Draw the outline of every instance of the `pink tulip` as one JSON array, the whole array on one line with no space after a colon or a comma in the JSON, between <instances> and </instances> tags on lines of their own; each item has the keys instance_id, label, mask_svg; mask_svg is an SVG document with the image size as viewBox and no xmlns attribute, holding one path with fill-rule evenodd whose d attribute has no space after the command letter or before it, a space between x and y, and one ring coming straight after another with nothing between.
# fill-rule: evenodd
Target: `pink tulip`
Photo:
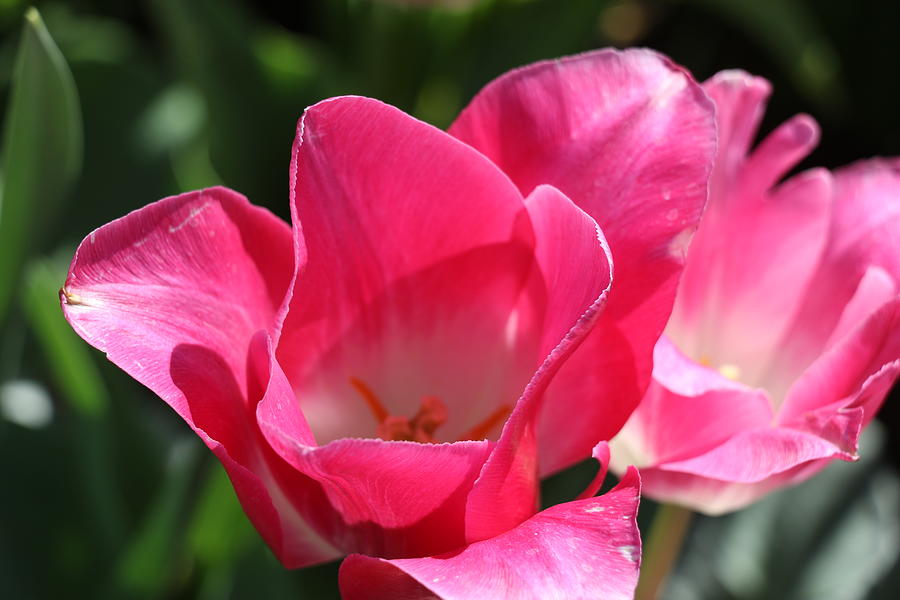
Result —
<instances>
[{"instance_id":1,"label":"pink tulip","mask_svg":"<svg viewBox=\"0 0 900 600\"><path fill-rule=\"evenodd\" d=\"M486 89L451 131L466 143L374 100L355 97L333 98L307 109L299 124L290 169L292 228L228 189L214 188L161 200L91 232L76 252L62 295L66 317L79 334L174 408L223 462L246 513L282 562L290 568L350 555L340 571L344 598L630 598L637 579L640 542L635 522L639 481L631 470L612 492L594 499L599 479L577 500L538 512L538 445L546 472L594 454L606 468L608 453L602 443L621 426L647 386L652 348L670 312L685 242L700 216L715 143L712 106L690 77L650 51L604 51L517 70ZM613 286L611 252L619 256Z\"/></svg>"},{"instance_id":2,"label":"pink tulip","mask_svg":"<svg viewBox=\"0 0 900 600\"><path fill-rule=\"evenodd\" d=\"M804 114L787 121L749 153L770 90L768 82L738 71L724 71L706 83L704 88L717 104L719 146L708 208L691 248L672 318L655 351L653 382L640 406L613 444L620 463L640 465L646 495L712 514L738 509L772 490L810 477L834 459L855 460L860 431L874 416L900 369L900 163L877 159L861 162L833 173L816 168L777 184L778 180L817 144L817 124Z\"/></svg>"}]
</instances>

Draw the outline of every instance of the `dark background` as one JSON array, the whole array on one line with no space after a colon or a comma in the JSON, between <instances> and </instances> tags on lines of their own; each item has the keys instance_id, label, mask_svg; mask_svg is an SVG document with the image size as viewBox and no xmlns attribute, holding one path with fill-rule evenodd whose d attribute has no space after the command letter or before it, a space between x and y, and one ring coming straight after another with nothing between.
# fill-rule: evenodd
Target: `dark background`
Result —
<instances>
[{"instance_id":1,"label":"dark background","mask_svg":"<svg viewBox=\"0 0 900 600\"><path fill-rule=\"evenodd\" d=\"M822 126L822 142L800 168L839 166L868 157L900 155L898 96L900 2L740 0L642 1L483 0L430 9L358 0L287 2L77 0L36 4L74 75L84 128L83 166L63 205L52 211L40 207L11 306L0 318L0 384L23 383L51 410L41 422L24 423L0 414L0 598L336 598L336 564L290 573L280 568L248 525L218 464L164 404L80 343L72 344L60 315L34 299L54 298L75 246L91 229L158 198L222 182L287 219L287 166L296 121L306 106L334 94L361 94L379 98L443 128L484 84L513 66L605 46L646 45L667 54L703 80L722 69L739 67L769 79L775 88L761 129L764 134L798 111L812 114ZM860 465L840 465L805 486L779 494L749 510L723 519L697 519L670 598L896 598L900 585L895 561L900 543L898 405L896 392L887 402ZM27 5L17 0L0 0L0 109L7 113L14 61ZM571 500L590 475L590 465L583 465L546 483L546 502ZM655 510L652 501L642 504L642 527ZM59 368L67 360L77 368Z\"/></svg>"}]
</instances>

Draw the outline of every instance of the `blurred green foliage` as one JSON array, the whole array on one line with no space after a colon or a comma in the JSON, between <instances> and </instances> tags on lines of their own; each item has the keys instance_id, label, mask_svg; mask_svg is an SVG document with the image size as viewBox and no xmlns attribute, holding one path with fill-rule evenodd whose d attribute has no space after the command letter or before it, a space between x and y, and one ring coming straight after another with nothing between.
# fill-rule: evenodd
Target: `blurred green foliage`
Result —
<instances>
[{"instance_id":1,"label":"blurred green foliage","mask_svg":"<svg viewBox=\"0 0 900 600\"><path fill-rule=\"evenodd\" d=\"M21 266L44 222L52 222L58 207L80 171L82 152L82 122L75 84L63 57L51 38L37 11L31 8L25 14L25 24L14 64L9 106L6 115L0 160L0 319L5 315L6 308L17 286Z\"/></svg>"},{"instance_id":2,"label":"blurred green foliage","mask_svg":"<svg viewBox=\"0 0 900 600\"><path fill-rule=\"evenodd\" d=\"M764 130L798 111L810 111L823 123L823 145L806 164L834 167L871 154L900 154L900 112L895 110L898 84L887 66L900 63L899 8L894 3L799 0L485 0L431 8L411 8L398 1L335 0L301 3L242 3L235 0L148 0L132 3L97 0L38 2L39 14L20 0L0 0L0 107L5 115L0 165L0 462L4 475L0 503L0 598L199 598L205 600L252 598L336 598L336 564L289 572L279 566L245 518L223 470L172 412L79 340L62 318L56 298L75 244L92 229L160 197L220 182L287 218L287 168L296 122L305 106L335 94L375 96L444 128L469 98L491 78L524 63L608 45L650 45L675 58L702 79L723 68L741 67L773 79L775 90ZM776 495L745 512L722 519L698 519L689 543L692 550L673 579L671 598L896 598L900 585L896 564L898 543L896 445L884 444L886 459L873 447L866 465L839 465L805 485ZM578 494L596 467L589 461L545 483L545 503L566 501ZM896 440L896 401L884 411ZM644 501L641 525L653 515L653 503Z\"/></svg>"}]
</instances>

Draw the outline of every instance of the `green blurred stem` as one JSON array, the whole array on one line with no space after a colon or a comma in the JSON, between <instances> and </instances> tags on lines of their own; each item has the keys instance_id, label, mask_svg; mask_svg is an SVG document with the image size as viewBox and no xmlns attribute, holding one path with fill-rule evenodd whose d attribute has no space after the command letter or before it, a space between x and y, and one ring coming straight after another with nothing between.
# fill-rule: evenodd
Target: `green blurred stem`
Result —
<instances>
[{"instance_id":1,"label":"green blurred stem","mask_svg":"<svg viewBox=\"0 0 900 600\"><path fill-rule=\"evenodd\" d=\"M659 600L662 596L666 579L676 563L693 514L690 509L668 504L659 505L653 520L648 538L644 546L640 578L634 600Z\"/></svg>"}]
</instances>

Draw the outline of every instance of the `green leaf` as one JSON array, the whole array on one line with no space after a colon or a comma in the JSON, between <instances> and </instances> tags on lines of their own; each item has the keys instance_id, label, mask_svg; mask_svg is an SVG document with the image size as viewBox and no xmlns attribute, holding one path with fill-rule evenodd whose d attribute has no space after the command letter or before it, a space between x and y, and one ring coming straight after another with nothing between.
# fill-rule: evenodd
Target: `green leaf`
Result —
<instances>
[{"instance_id":1,"label":"green leaf","mask_svg":"<svg viewBox=\"0 0 900 600\"><path fill-rule=\"evenodd\" d=\"M0 162L0 318L4 317L17 283L21 266L31 250L38 233L38 218L45 222L53 215L80 172L82 153L82 126L79 105L74 81L61 53L51 38L37 10L33 8L26 12L25 23L13 73L11 98L6 118Z\"/></svg>"}]
</instances>

